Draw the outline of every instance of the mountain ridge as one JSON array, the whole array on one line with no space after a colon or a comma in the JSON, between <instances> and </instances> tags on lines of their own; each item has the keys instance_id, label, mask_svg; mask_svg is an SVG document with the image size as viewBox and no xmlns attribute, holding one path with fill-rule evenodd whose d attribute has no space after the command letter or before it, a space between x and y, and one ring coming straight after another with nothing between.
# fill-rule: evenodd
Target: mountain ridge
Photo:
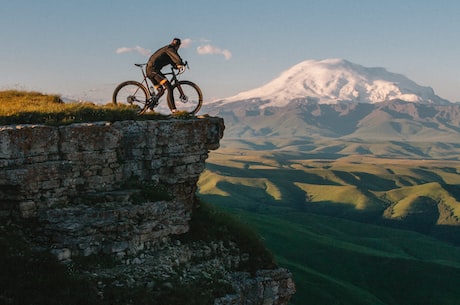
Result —
<instances>
[{"instance_id":1,"label":"mountain ridge","mask_svg":"<svg viewBox=\"0 0 460 305\"><path fill-rule=\"evenodd\" d=\"M270 137L337 138L346 139L410 141L427 141L456 143L460 140L460 104L450 102L437 96L431 87L422 87L400 74L391 73L382 68L367 68L342 59L332 59L320 61L304 61L283 72L281 76L261 87L238 94L234 96L203 105L203 109L210 114L224 118L226 126L226 138Z\"/></svg>"},{"instance_id":2,"label":"mountain ridge","mask_svg":"<svg viewBox=\"0 0 460 305\"><path fill-rule=\"evenodd\" d=\"M413 103L397 100L373 104L355 103L320 104L303 99L292 100L285 107L270 107L260 108L256 105L252 105L243 101L225 105L220 105L214 108L208 108L213 114L224 118L226 126L226 138L275 137L314 137L372 140L425 141L433 141L458 142L460 138L460 105L433 105Z\"/></svg>"},{"instance_id":3,"label":"mountain ridge","mask_svg":"<svg viewBox=\"0 0 460 305\"><path fill-rule=\"evenodd\" d=\"M242 92L234 96L215 101L213 103L224 104L231 103L243 100L262 101L270 101L261 107L274 106L284 106L293 99L302 98L324 104L333 104L341 102L377 103L397 99L412 102L428 104L449 104L449 101L436 95L431 87L420 86L402 74L392 73L381 67L366 67L356 64L344 59L335 58L320 60L307 60L299 63L284 71L276 78L261 87Z\"/></svg>"}]
</instances>

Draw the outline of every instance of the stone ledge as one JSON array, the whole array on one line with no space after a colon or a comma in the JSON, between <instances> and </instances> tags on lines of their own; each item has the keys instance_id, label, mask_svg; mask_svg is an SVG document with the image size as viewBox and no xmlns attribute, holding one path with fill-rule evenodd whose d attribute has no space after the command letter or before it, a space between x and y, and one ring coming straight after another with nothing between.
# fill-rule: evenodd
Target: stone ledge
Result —
<instances>
[{"instance_id":1,"label":"stone ledge","mask_svg":"<svg viewBox=\"0 0 460 305\"><path fill-rule=\"evenodd\" d=\"M41 211L58 206L65 206L82 193L112 191L128 180L134 177L147 182L161 183L169 186L183 204L190 210L199 176L204 169L209 150L217 149L225 127L221 118L207 117L206 118L185 120L140 121L100 122L55 127L38 125L0 126L0 197L0 217L15 217L26 218L37 217Z\"/></svg>"}]
</instances>

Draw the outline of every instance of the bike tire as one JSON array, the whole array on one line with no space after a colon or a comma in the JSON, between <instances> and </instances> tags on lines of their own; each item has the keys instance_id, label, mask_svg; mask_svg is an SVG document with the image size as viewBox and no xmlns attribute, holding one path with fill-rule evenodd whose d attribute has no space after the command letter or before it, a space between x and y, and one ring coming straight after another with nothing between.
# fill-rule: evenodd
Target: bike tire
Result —
<instances>
[{"instance_id":1,"label":"bike tire","mask_svg":"<svg viewBox=\"0 0 460 305\"><path fill-rule=\"evenodd\" d=\"M168 105L171 110L175 107L172 106L175 105L177 111L184 111L190 114L196 114L200 109L202 105L203 101L203 96L201 90L198 85L190 81L183 80L176 82L172 88L172 94L168 94ZM181 96L180 88L184 92L185 98Z\"/></svg>"},{"instance_id":2,"label":"bike tire","mask_svg":"<svg viewBox=\"0 0 460 305\"><path fill-rule=\"evenodd\" d=\"M148 108L148 102L150 95L147 89L144 85L136 81L126 81L119 84L115 89L113 93L112 99L112 103L116 105L129 105L135 107L138 114L143 114Z\"/></svg>"}]
</instances>

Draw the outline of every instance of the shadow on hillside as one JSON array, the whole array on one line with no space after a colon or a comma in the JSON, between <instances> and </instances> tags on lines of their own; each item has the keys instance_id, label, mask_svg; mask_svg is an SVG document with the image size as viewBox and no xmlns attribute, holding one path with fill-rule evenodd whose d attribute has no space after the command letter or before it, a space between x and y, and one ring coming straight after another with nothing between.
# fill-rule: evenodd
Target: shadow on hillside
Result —
<instances>
[{"instance_id":1,"label":"shadow on hillside","mask_svg":"<svg viewBox=\"0 0 460 305\"><path fill-rule=\"evenodd\" d=\"M376 175L363 172L355 172L352 174L348 172L342 171L333 170L332 172L338 177L348 184L357 186L358 189L365 191L371 190L372 191L387 191L396 188L396 183L394 180L388 179L383 178Z\"/></svg>"},{"instance_id":2,"label":"shadow on hillside","mask_svg":"<svg viewBox=\"0 0 460 305\"><path fill-rule=\"evenodd\" d=\"M456 226L444 225L436 225L428 226L414 222L406 222L395 220L382 219L380 223L376 223L388 227L403 230L408 230L417 232L431 237L451 244L456 246L460 246L460 227Z\"/></svg>"},{"instance_id":3,"label":"shadow on hillside","mask_svg":"<svg viewBox=\"0 0 460 305\"><path fill-rule=\"evenodd\" d=\"M275 200L266 195L265 191L260 189L258 190L252 187L242 186L236 186L229 183L220 183L218 187L230 193L241 195L232 196L231 198L217 195L199 195L207 201L222 207L229 211L244 211L256 214L271 215L276 218L281 214L294 212L326 216L331 217L331 222L335 218L340 219L344 219L374 226L380 226L389 228L416 232L451 244L456 246L460 246L460 227L447 225L437 225L436 221L439 214L434 203L429 207L424 209L431 209L424 214L414 214L410 215L403 220L387 219L382 217L384 210L357 210L351 205L340 204L329 201L316 202L312 204L305 203L305 194L298 191L292 194L292 198L296 198L300 204L286 204L282 201Z\"/></svg>"},{"instance_id":4,"label":"shadow on hillside","mask_svg":"<svg viewBox=\"0 0 460 305\"><path fill-rule=\"evenodd\" d=\"M354 221L371 225L377 225L396 229L414 231L452 244L456 246L460 246L460 226L450 225L441 225L435 224L440 216L436 202L432 199L427 197L419 198L419 202L412 207L413 213L409 213L404 219L389 219L383 217L384 209L364 210L357 210L351 205L340 204L329 201L316 202L296 211Z\"/></svg>"},{"instance_id":5,"label":"shadow on hillside","mask_svg":"<svg viewBox=\"0 0 460 305\"><path fill-rule=\"evenodd\" d=\"M249 160L232 160L243 165L238 167L217 165L213 163L207 163L207 169L217 174L216 187L230 196L204 195L214 203L225 206L228 210L237 209L257 214L261 213L277 217L278 213L288 212L316 214L398 229L413 231L460 246L460 226L455 226L460 222L452 209L454 200L460 202L460 185L448 185L445 181L456 181L453 176L458 174L458 169L453 165L441 165L428 163L416 166L402 165L400 173L397 165L382 165L389 175L379 175L367 167L351 169L322 158L311 163L303 162L308 154L300 152L276 152ZM402 188L406 185L410 188L406 192L413 197L402 218L392 219L385 217L396 217L391 214L392 197L386 197L384 193ZM438 183L432 196L425 191L424 195L419 193L423 187L416 188L430 182ZM337 199L336 189L346 190L343 196L347 196L346 200ZM316 191L323 195L313 200L309 197ZM345 204L353 201L360 201L361 205ZM328 188L328 186L338 186L344 188ZM440 193L443 197L437 198L436 192ZM267 163L267 159L275 161ZM443 225L437 224L441 220Z\"/></svg>"},{"instance_id":6,"label":"shadow on hillside","mask_svg":"<svg viewBox=\"0 0 460 305\"><path fill-rule=\"evenodd\" d=\"M258 144L253 142L254 141L245 140L241 139L240 142L247 147L254 150L272 150L277 148L274 144L267 141L262 144Z\"/></svg>"},{"instance_id":7,"label":"shadow on hillside","mask_svg":"<svg viewBox=\"0 0 460 305\"><path fill-rule=\"evenodd\" d=\"M358 129L358 123L367 116L374 110L374 106L370 104L355 104L341 103L334 105L327 105L309 102L303 102L299 101L298 106L304 114L304 121L310 125L319 126L324 130L329 130L338 137L351 134Z\"/></svg>"},{"instance_id":8,"label":"shadow on hillside","mask_svg":"<svg viewBox=\"0 0 460 305\"><path fill-rule=\"evenodd\" d=\"M326 185L338 185L338 184L323 177L316 174L290 168L282 169L278 168L272 169L253 169L248 170L248 167L259 164L264 166L264 163L250 162L241 162L245 164L243 168L238 168L219 165L208 163L207 168L211 171L223 176L227 176L242 179L267 179L282 188L286 188L286 181L295 181L307 183ZM305 194L302 190L303 197L305 200ZM294 188L298 190L298 187Z\"/></svg>"}]
</instances>

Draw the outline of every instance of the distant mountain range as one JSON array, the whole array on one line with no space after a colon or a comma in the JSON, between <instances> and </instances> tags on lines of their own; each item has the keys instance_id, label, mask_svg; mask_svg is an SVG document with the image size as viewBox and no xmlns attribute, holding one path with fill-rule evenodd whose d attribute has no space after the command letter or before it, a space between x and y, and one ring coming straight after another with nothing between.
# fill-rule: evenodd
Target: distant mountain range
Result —
<instances>
[{"instance_id":1,"label":"distant mountain range","mask_svg":"<svg viewBox=\"0 0 460 305\"><path fill-rule=\"evenodd\" d=\"M396 99L412 102L427 104L450 104L447 100L441 98L435 94L432 88L420 86L403 75L389 72L383 68L369 68L341 59L327 59L322 61L308 60L300 63L283 72L280 76L259 88L243 92L231 97L221 100L219 104L225 104L245 100L264 102L261 107L265 108L269 106L280 107L295 99L303 99L323 104L336 104L342 102L350 102L369 103L373 104Z\"/></svg>"},{"instance_id":2,"label":"distant mountain range","mask_svg":"<svg viewBox=\"0 0 460 305\"><path fill-rule=\"evenodd\" d=\"M372 140L425 141L435 141L458 142L460 138L460 105L441 98L435 94L432 88L420 86L402 75L389 72L382 68L367 68L339 58L319 61L308 60L298 64L284 72L277 78L262 87L240 93L235 96L205 104L203 112L223 117L226 124L225 138L269 137L319 137Z\"/></svg>"}]
</instances>

